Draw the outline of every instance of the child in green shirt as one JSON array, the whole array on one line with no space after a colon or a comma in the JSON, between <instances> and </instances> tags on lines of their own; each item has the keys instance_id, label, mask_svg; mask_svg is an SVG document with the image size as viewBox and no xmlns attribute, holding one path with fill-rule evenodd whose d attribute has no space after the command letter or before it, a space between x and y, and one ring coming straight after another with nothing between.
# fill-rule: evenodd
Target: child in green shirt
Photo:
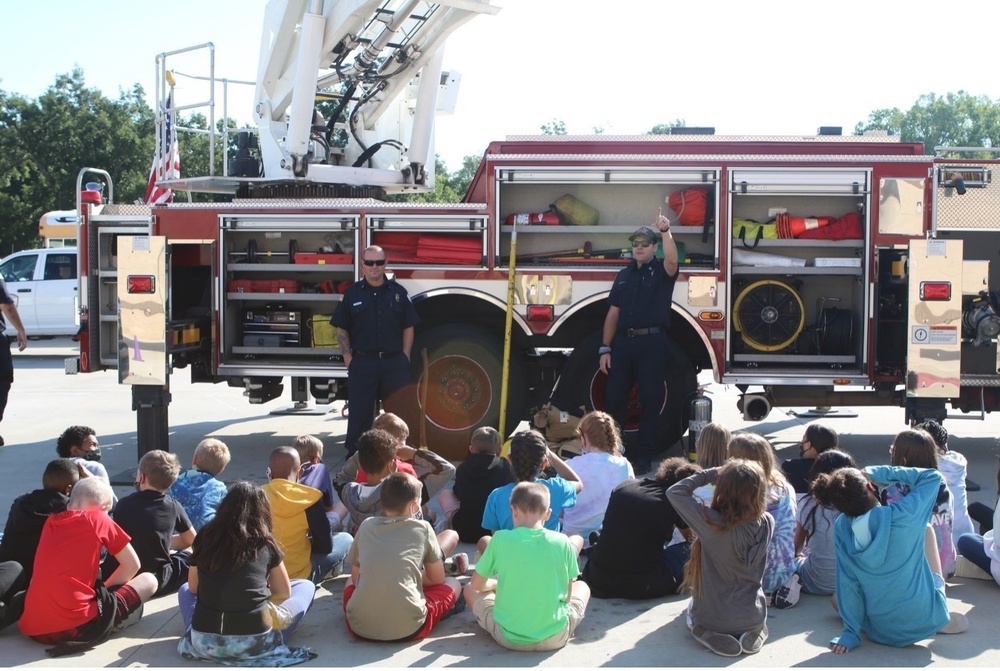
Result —
<instances>
[{"instance_id":1,"label":"child in green shirt","mask_svg":"<svg viewBox=\"0 0 1000 671\"><path fill-rule=\"evenodd\" d=\"M510 500L515 529L497 531L477 565L470 583L464 590L464 598L476 616L478 623L504 648L525 651L549 651L564 647L583 618L590 595L589 586L575 580L579 572L575 549L565 535L543 528L551 513L548 488L537 482L521 482L514 487Z\"/></svg>"}]
</instances>

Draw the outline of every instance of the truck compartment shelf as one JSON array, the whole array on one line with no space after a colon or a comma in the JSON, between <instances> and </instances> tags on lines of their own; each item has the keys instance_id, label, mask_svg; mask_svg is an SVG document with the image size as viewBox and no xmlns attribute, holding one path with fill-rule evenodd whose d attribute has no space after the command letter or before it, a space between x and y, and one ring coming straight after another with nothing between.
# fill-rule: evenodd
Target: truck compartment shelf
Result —
<instances>
[{"instance_id":1,"label":"truck compartment shelf","mask_svg":"<svg viewBox=\"0 0 1000 671\"><path fill-rule=\"evenodd\" d=\"M565 225L533 225L525 224L517 226L519 235L532 234L553 234L570 235L575 232L583 235L590 233L617 233L625 236L629 235L634 231L634 227L615 225L579 226ZM703 234L704 226L687 226L671 225L671 233L688 235ZM514 225L500 225L501 232L510 233L515 229ZM714 234L714 226L710 226L710 232Z\"/></svg>"},{"instance_id":2,"label":"truck compartment shelf","mask_svg":"<svg viewBox=\"0 0 1000 671\"><path fill-rule=\"evenodd\" d=\"M287 273L292 272L315 271L342 272L354 273L354 266L349 264L305 264L283 263L230 263L226 265L226 270L235 271L282 272Z\"/></svg>"},{"instance_id":3,"label":"truck compartment shelf","mask_svg":"<svg viewBox=\"0 0 1000 671\"><path fill-rule=\"evenodd\" d=\"M301 356L320 356L325 358L334 357L342 357L341 349L337 348L286 347L265 347L243 346L235 345L231 347L232 354L255 355L278 355L298 357Z\"/></svg>"},{"instance_id":4,"label":"truck compartment shelf","mask_svg":"<svg viewBox=\"0 0 1000 671\"><path fill-rule=\"evenodd\" d=\"M787 276L810 275L824 275L861 276L863 269L847 267L779 266L741 266L732 268L732 275L782 275Z\"/></svg>"},{"instance_id":5,"label":"truck compartment shelf","mask_svg":"<svg viewBox=\"0 0 1000 671\"><path fill-rule=\"evenodd\" d=\"M826 364L856 364L856 357L852 355L822 355L800 354L733 354L733 361L740 362L781 363L803 363Z\"/></svg>"},{"instance_id":6,"label":"truck compartment shelf","mask_svg":"<svg viewBox=\"0 0 1000 671\"><path fill-rule=\"evenodd\" d=\"M343 294L303 293L260 293L238 292L227 292L226 296L227 300L282 301L329 303L340 302L343 298Z\"/></svg>"}]
</instances>

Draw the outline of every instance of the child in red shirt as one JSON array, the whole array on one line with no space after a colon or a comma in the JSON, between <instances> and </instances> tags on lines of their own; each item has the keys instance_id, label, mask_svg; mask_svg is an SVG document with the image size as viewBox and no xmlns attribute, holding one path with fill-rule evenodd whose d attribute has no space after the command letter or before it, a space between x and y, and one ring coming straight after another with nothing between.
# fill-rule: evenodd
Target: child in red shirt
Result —
<instances>
[{"instance_id":1,"label":"child in red shirt","mask_svg":"<svg viewBox=\"0 0 1000 671\"><path fill-rule=\"evenodd\" d=\"M70 653L93 646L110 634L138 621L142 612L142 603L150 598L157 588L156 577L149 573L136 575L140 562L128 535L107 515L113 498L109 483L101 478L85 478L75 485L66 511L52 515L43 528L35 559L33 579L26 594L24 612L18 624L21 632L39 642L57 646L46 651L53 656ZM118 560L119 566L104 584L99 581L101 548Z\"/></svg>"}]
</instances>

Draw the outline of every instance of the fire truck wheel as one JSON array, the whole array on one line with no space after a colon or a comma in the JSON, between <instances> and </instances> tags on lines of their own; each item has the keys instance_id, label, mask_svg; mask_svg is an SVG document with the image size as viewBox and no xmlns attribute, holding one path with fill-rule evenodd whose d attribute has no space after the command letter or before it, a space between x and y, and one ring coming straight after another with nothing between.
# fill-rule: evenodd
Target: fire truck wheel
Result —
<instances>
[{"instance_id":1,"label":"fire truck wheel","mask_svg":"<svg viewBox=\"0 0 1000 671\"><path fill-rule=\"evenodd\" d=\"M412 351L411 368L415 382L415 417L409 428L412 437L419 442L421 420L426 416L426 446L447 459L462 460L467 456L471 432L481 426L497 426L499 419L503 346L502 341L485 329L466 325L442 325L417 335ZM507 427L500 432L505 436L519 421L524 399L523 371L519 362L512 359L508 391ZM421 352L426 347L429 385L426 390L426 412L419 406L425 380Z\"/></svg>"},{"instance_id":2,"label":"fire truck wheel","mask_svg":"<svg viewBox=\"0 0 1000 671\"><path fill-rule=\"evenodd\" d=\"M553 395L553 403L561 409L577 409L582 405L587 411L605 409L605 393L607 376L598 370L598 350L602 336L600 332L595 332L581 341L569 356L561 374L558 387ZM687 431L690 398L697 390L697 374L685 352L671 339L669 345L668 368L665 380L666 400L661 417L659 444L669 450ZM637 388L633 387L631 394L624 427L626 443L631 433L637 431L640 413Z\"/></svg>"}]
</instances>

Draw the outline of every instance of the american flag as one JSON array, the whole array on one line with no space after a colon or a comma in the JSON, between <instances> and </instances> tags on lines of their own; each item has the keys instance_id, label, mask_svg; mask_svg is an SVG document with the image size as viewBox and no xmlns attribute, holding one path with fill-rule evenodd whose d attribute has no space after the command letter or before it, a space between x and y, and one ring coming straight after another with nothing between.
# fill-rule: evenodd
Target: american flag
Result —
<instances>
[{"instance_id":1,"label":"american flag","mask_svg":"<svg viewBox=\"0 0 1000 671\"><path fill-rule=\"evenodd\" d=\"M154 155L144 201L146 205L163 204L171 202L173 195L173 189L158 185L157 182L170 179L176 179L180 177L180 161L176 130L174 122L174 114L171 110L172 104L172 93L167 97L166 106L165 146L159 151L160 135L157 136L158 151Z\"/></svg>"}]
</instances>

